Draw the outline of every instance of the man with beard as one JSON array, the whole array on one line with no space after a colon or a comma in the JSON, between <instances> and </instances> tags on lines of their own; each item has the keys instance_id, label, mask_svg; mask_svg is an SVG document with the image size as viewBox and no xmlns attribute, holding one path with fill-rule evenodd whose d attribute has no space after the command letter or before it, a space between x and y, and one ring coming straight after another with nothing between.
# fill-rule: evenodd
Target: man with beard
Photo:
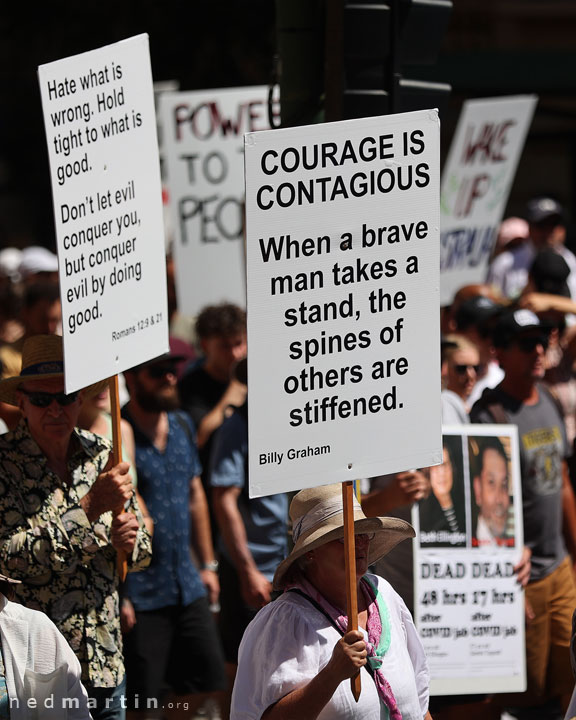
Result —
<instances>
[{"instance_id":1,"label":"man with beard","mask_svg":"<svg viewBox=\"0 0 576 720\"><path fill-rule=\"evenodd\" d=\"M508 459L501 441L497 438L479 438L476 442L478 449L476 465L477 470L474 474L473 485L474 496L478 512L476 527L472 540L473 546L483 547L514 546L514 537L508 536L508 525L510 501L508 470Z\"/></svg>"},{"instance_id":2,"label":"man with beard","mask_svg":"<svg viewBox=\"0 0 576 720\"><path fill-rule=\"evenodd\" d=\"M176 366L180 357L173 352L124 373L131 401L123 408L123 415L134 429L138 486L154 522L153 557L150 567L134 581L130 577L125 586L123 611L128 685L128 707L133 710L131 718L147 717L147 710L164 706L165 718L189 718L205 699L202 694L225 688L223 654L208 602L217 602L219 588L206 499L200 478L200 469L193 425L185 413L178 411ZM197 571L191 557L191 546L200 565ZM168 689L172 697L163 700Z\"/></svg>"}]
</instances>

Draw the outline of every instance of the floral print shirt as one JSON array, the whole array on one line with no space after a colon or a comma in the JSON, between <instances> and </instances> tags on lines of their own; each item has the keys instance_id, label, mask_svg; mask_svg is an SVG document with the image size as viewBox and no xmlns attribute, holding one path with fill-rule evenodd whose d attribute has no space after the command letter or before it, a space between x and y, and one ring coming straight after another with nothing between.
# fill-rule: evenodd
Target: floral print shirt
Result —
<instances>
[{"instance_id":1,"label":"floral print shirt","mask_svg":"<svg viewBox=\"0 0 576 720\"><path fill-rule=\"evenodd\" d=\"M22 420L15 430L0 436L0 572L23 582L15 587L17 599L27 607L45 612L65 636L81 663L83 684L93 687L116 687L121 683L124 673L119 615L117 553L110 543L112 512L105 513L92 524L79 503L106 465L111 449L110 441L83 430L75 429L72 436L69 463L70 484L66 484L48 467L46 458L30 434L26 421ZM136 501L133 497L126 509L138 517L140 528L128 565L129 572L149 565L151 554L151 539L145 527Z\"/></svg>"}]
</instances>

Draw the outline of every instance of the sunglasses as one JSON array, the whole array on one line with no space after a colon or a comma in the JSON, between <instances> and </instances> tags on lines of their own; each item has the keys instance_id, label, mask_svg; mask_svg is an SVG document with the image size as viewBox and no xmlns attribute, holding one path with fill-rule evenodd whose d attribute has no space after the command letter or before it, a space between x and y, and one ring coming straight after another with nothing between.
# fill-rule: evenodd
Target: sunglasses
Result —
<instances>
[{"instance_id":1,"label":"sunglasses","mask_svg":"<svg viewBox=\"0 0 576 720\"><path fill-rule=\"evenodd\" d=\"M458 375L462 375L466 374L469 369L472 369L478 375L482 367L480 365L460 364L455 364L454 367L455 371Z\"/></svg>"},{"instance_id":2,"label":"sunglasses","mask_svg":"<svg viewBox=\"0 0 576 720\"><path fill-rule=\"evenodd\" d=\"M520 350L525 353L530 353L534 351L538 345L542 346L544 351L547 350L549 343L548 337L544 336L530 336L526 337L516 338L515 343Z\"/></svg>"},{"instance_id":3,"label":"sunglasses","mask_svg":"<svg viewBox=\"0 0 576 720\"><path fill-rule=\"evenodd\" d=\"M60 405L64 407L72 404L77 400L79 392L77 391L66 395L64 392L54 393L39 391L30 391L20 388L20 391L28 397L30 403L34 406L40 408L48 408L54 400Z\"/></svg>"},{"instance_id":4,"label":"sunglasses","mask_svg":"<svg viewBox=\"0 0 576 720\"><path fill-rule=\"evenodd\" d=\"M375 533L370 533L368 534L356 534L355 537L358 540L364 541L364 542L373 540L375 536ZM338 538L338 541L342 544L344 544L345 540L343 536L342 538Z\"/></svg>"},{"instance_id":5,"label":"sunglasses","mask_svg":"<svg viewBox=\"0 0 576 720\"><path fill-rule=\"evenodd\" d=\"M147 372L150 377L154 379L159 379L169 374L176 375L176 365L151 365L147 367Z\"/></svg>"}]
</instances>

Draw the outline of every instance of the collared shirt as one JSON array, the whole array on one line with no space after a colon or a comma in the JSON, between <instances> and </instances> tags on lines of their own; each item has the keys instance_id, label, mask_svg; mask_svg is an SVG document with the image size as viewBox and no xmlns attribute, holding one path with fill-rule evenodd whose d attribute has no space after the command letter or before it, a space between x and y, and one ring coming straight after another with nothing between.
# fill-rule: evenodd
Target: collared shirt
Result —
<instances>
[{"instance_id":1,"label":"collared shirt","mask_svg":"<svg viewBox=\"0 0 576 720\"><path fill-rule=\"evenodd\" d=\"M123 417L133 426L136 449L136 463L139 481L139 490L154 521L153 556L150 566L144 572L128 577L123 594L129 597L137 611L147 611L177 605L187 605L205 595L205 589L191 555L190 483L201 471L192 423L183 412L168 412L169 427L166 448L162 451L158 450L146 435L136 426L127 406L122 411Z\"/></svg>"},{"instance_id":2,"label":"collared shirt","mask_svg":"<svg viewBox=\"0 0 576 720\"><path fill-rule=\"evenodd\" d=\"M500 546L513 547L515 543L513 537L508 537L506 534L502 537L497 537L493 535L486 521L482 515L479 515L477 520L476 533L475 537L472 538L472 546L489 547L496 547Z\"/></svg>"},{"instance_id":3,"label":"collared shirt","mask_svg":"<svg viewBox=\"0 0 576 720\"><path fill-rule=\"evenodd\" d=\"M110 542L112 512L106 512L94 523L90 522L79 502L89 490L108 461L111 447L108 441L87 431L75 429L72 434L68 464L70 481L67 485L48 467L47 460L29 432L24 419L14 431L0 437L0 571L23 582L15 588L17 599L27 607L45 612L66 638L82 665L82 682L93 687L117 687L124 677L117 588L116 553ZM146 567L150 559L151 543L134 497L127 508L138 517L140 525L133 552L128 559L129 571Z\"/></svg>"}]
</instances>

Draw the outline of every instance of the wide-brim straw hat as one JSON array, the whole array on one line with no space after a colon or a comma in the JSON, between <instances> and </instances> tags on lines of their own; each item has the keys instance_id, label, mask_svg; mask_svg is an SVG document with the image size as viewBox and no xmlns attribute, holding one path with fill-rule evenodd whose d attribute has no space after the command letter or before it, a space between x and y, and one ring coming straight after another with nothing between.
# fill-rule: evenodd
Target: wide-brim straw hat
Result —
<instances>
[{"instance_id":1,"label":"wide-brim straw hat","mask_svg":"<svg viewBox=\"0 0 576 720\"><path fill-rule=\"evenodd\" d=\"M296 494L290 505L290 517L292 521L294 546L290 554L277 568L273 582L274 589L279 591L283 588L287 573L295 561L309 551L344 536L343 518L342 487L341 483L302 490ZM400 519L388 517L366 517L355 497L354 502L354 534L375 534L369 546L368 563L372 564L384 556L401 541L415 536L415 531L410 524Z\"/></svg>"},{"instance_id":2,"label":"wide-brim straw hat","mask_svg":"<svg viewBox=\"0 0 576 720\"><path fill-rule=\"evenodd\" d=\"M22 350L22 367L20 375L0 380L0 401L13 405L18 405L17 390L22 383L64 377L64 366L62 336L54 335L37 335L29 338L25 341ZM108 381L104 380L84 388L85 395L90 396L97 394L105 388Z\"/></svg>"}]
</instances>

